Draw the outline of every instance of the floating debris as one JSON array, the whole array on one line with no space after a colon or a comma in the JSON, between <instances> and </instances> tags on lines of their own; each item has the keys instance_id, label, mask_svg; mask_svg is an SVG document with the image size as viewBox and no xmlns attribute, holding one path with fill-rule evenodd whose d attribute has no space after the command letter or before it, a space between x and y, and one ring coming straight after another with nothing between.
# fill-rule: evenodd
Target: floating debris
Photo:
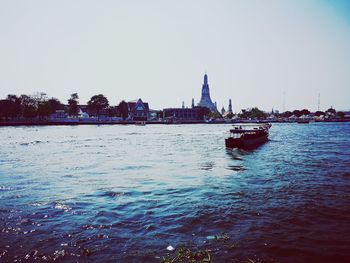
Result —
<instances>
[{"instance_id":1,"label":"floating debris","mask_svg":"<svg viewBox=\"0 0 350 263\"><path fill-rule=\"evenodd\" d=\"M93 252L91 252L93 251L87 248L83 248L82 250L82 254L85 256L89 256L92 255Z\"/></svg>"},{"instance_id":2,"label":"floating debris","mask_svg":"<svg viewBox=\"0 0 350 263\"><path fill-rule=\"evenodd\" d=\"M192 251L184 246L180 246L176 251L176 255L173 257L163 258L161 262L164 263L171 263L190 262L194 262L192 263L199 262L203 262L210 263L212 262L212 258L210 254L210 250L201 250L192 252Z\"/></svg>"},{"instance_id":3,"label":"floating debris","mask_svg":"<svg viewBox=\"0 0 350 263\"><path fill-rule=\"evenodd\" d=\"M71 210L72 208L65 204L60 203L56 203L54 206L55 210L56 209L62 210L66 212Z\"/></svg>"},{"instance_id":4,"label":"floating debris","mask_svg":"<svg viewBox=\"0 0 350 263\"><path fill-rule=\"evenodd\" d=\"M226 241L224 240L229 240L230 237L229 236L227 233L223 233L225 234L220 234L215 236L216 241L217 240L221 240Z\"/></svg>"},{"instance_id":5,"label":"floating debris","mask_svg":"<svg viewBox=\"0 0 350 263\"><path fill-rule=\"evenodd\" d=\"M224 241L229 239L230 238L228 234L226 233L223 234L214 235L210 235L205 238L208 240L216 240L220 241L224 240Z\"/></svg>"}]
</instances>

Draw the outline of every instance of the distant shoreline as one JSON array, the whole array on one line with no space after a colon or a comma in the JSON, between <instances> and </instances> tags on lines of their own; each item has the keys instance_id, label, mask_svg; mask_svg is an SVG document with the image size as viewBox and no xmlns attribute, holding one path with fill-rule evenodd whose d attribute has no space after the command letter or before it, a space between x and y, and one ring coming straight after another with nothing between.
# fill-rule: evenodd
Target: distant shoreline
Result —
<instances>
[{"instance_id":1,"label":"distant shoreline","mask_svg":"<svg viewBox=\"0 0 350 263\"><path fill-rule=\"evenodd\" d=\"M78 122L53 121L52 121L12 121L8 122L0 122L0 127L26 126L67 126L88 125L140 125L140 122L136 121L110 121ZM242 120L238 121L231 122L221 121L215 121L211 122L201 121L179 121L175 122L153 121L145 121L145 125L156 124L170 125L195 124L224 124L247 123L297 123L297 121L274 121L262 120L258 121L254 120ZM335 123L350 122L350 120L324 120L320 121L316 121L317 123L322 122L331 123Z\"/></svg>"},{"instance_id":2,"label":"distant shoreline","mask_svg":"<svg viewBox=\"0 0 350 263\"><path fill-rule=\"evenodd\" d=\"M88 125L140 125L140 121L96 121L90 122L86 121L82 122L67 122L61 121L63 122L55 121L26 121L18 122L20 121L16 122L0 122L0 127L3 126L57 126L67 126ZM145 124L149 125L150 124L202 124L206 124L207 122L202 121L198 121L184 122L174 123L159 121L145 121Z\"/></svg>"}]
</instances>

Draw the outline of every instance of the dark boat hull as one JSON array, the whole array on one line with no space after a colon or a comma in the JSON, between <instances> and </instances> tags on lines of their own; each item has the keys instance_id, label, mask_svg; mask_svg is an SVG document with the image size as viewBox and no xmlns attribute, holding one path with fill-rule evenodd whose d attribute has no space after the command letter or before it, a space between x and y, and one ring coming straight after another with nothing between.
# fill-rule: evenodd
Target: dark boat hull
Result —
<instances>
[{"instance_id":1,"label":"dark boat hull","mask_svg":"<svg viewBox=\"0 0 350 263\"><path fill-rule=\"evenodd\" d=\"M267 141L268 141L268 134L264 134L264 135L254 138L247 139L241 138L232 138L232 137L225 139L225 144L227 148L232 148L249 149L254 148L259 146Z\"/></svg>"}]
</instances>

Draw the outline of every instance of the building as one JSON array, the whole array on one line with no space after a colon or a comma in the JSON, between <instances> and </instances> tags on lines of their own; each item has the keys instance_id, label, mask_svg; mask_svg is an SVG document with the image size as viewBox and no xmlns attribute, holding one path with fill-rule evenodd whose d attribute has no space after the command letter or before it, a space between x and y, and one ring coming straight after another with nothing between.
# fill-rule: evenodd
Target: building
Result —
<instances>
[{"instance_id":1,"label":"building","mask_svg":"<svg viewBox=\"0 0 350 263\"><path fill-rule=\"evenodd\" d=\"M169 108L163 109L164 118L167 119L176 120L187 121L202 120L201 115L201 108L199 107L195 107L193 108Z\"/></svg>"},{"instance_id":2,"label":"building","mask_svg":"<svg viewBox=\"0 0 350 263\"><path fill-rule=\"evenodd\" d=\"M88 109L87 105L78 105L79 110L79 114L84 113L90 116L90 114L92 114Z\"/></svg>"},{"instance_id":3,"label":"building","mask_svg":"<svg viewBox=\"0 0 350 263\"><path fill-rule=\"evenodd\" d=\"M65 110L57 110L48 117L51 119L63 119L67 118L67 113L66 115Z\"/></svg>"},{"instance_id":4,"label":"building","mask_svg":"<svg viewBox=\"0 0 350 263\"><path fill-rule=\"evenodd\" d=\"M213 103L210 97L210 92L209 90L208 77L206 73L204 76L204 82L202 86L202 90L200 102L199 101L198 106L202 107L206 107L212 111L213 112L218 112L216 105Z\"/></svg>"},{"instance_id":5,"label":"building","mask_svg":"<svg viewBox=\"0 0 350 263\"><path fill-rule=\"evenodd\" d=\"M350 121L350 111L344 111L344 116L342 117L346 120Z\"/></svg>"},{"instance_id":6,"label":"building","mask_svg":"<svg viewBox=\"0 0 350 263\"><path fill-rule=\"evenodd\" d=\"M138 101L131 101L126 104L128 104L129 118L136 121L144 121L148 119L149 115L149 107L148 103L143 102L141 99L136 100Z\"/></svg>"},{"instance_id":7,"label":"building","mask_svg":"<svg viewBox=\"0 0 350 263\"><path fill-rule=\"evenodd\" d=\"M88 105L84 105L80 104L82 105L78 105L79 110L78 113L78 117L83 118L88 118L94 116L92 117L104 118L110 115L108 111L108 109L104 109L100 110L98 114L97 113L96 111L89 108Z\"/></svg>"}]
</instances>

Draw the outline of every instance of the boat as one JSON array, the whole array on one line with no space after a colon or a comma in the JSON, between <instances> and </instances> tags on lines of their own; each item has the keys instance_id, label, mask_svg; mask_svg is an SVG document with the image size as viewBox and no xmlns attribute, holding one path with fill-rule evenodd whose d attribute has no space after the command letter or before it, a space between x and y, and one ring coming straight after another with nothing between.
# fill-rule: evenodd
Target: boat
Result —
<instances>
[{"instance_id":1,"label":"boat","mask_svg":"<svg viewBox=\"0 0 350 263\"><path fill-rule=\"evenodd\" d=\"M254 148L264 143L268 140L269 133L269 129L273 126L269 123L265 123L263 124L241 124L233 125L233 129L230 130L230 135L225 141L226 148L230 148L249 149Z\"/></svg>"}]
</instances>

